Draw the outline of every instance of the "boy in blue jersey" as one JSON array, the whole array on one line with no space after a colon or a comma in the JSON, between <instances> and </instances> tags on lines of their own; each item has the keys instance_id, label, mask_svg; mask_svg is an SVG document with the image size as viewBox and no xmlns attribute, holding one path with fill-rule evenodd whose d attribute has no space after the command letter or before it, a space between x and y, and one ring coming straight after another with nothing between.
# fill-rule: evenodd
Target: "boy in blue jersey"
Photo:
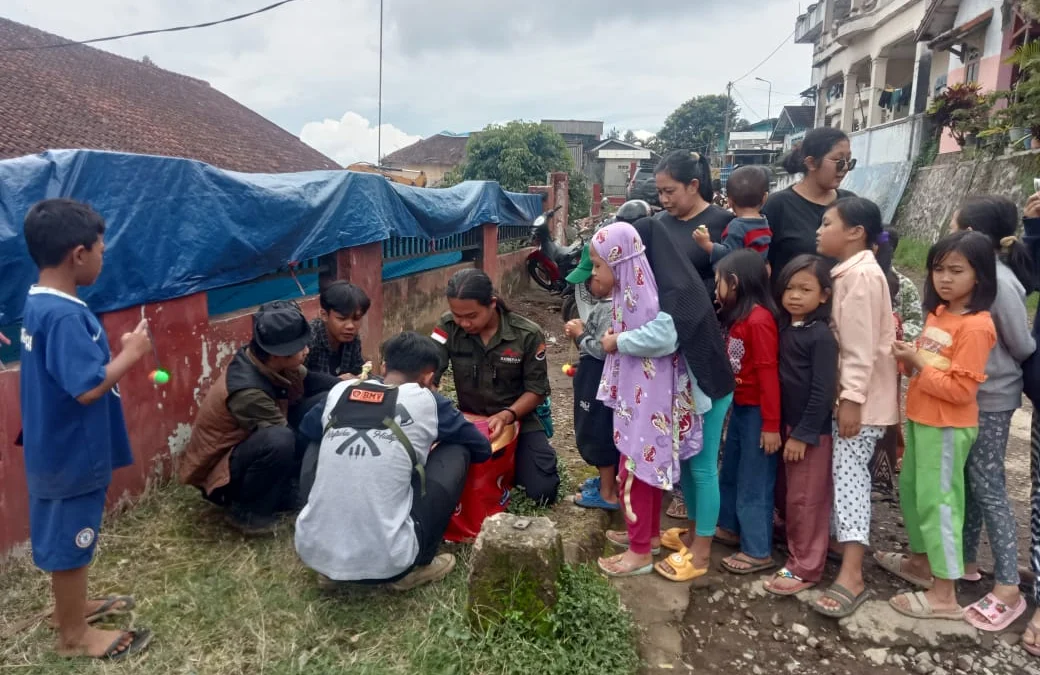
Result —
<instances>
[{"instance_id":1,"label":"boy in blue jersey","mask_svg":"<svg viewBox=\"0 0 1040 675\"><path fill-rule=\"evenodd\" d=\"M107 490L113 470L131 464L133 460L117 386L118 381L152 348L145 320L133 332L122 335L122 351L112 359L103 326L76 294L78 286L92 285L100 274L104 250L105 220L87 205L64 199L49 199L32 206L25 219L24 234L29 253L40 271L38 284L30 289L24 311L21 345L20 389L25 463L29 495L32 552L35 565L51 574L59 654L117 660L145 649L152 634L147 630L116 631L95 629L88 624L107 615L132 610L133 599L126 596L90 601L87 597L88 566L93 558Z\"/></svg>"}]
</instances>

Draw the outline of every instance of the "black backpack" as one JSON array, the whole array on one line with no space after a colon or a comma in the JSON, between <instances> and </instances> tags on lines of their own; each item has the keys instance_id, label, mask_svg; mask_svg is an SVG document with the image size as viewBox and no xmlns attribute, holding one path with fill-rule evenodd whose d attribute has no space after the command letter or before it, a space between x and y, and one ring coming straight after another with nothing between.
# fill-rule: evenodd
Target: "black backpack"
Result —
<instances>
[{"instance_id":1,"label":"black backpack","mask_svg":"<svg viewBox=\"0 0 1040 675\"><path fill-rule=\"evenodd\" d=\"M399 389L395 386L386 386L374 380L356 382L347 388L331 411L329 420L324 429L323 436L328 434L331 430L347 428L354 430L353 434L345 438L336 450L336 454L369 452L378 457L382 450L369 434L373 430L389 430L408 455L413 467L412 487L421 497L426 495L425 467L420 463L413 446L401 427L412 423L411 416L405 408L397 403ZM394 418L401 418L400 425Z\"/></svg>"}]
</instances>

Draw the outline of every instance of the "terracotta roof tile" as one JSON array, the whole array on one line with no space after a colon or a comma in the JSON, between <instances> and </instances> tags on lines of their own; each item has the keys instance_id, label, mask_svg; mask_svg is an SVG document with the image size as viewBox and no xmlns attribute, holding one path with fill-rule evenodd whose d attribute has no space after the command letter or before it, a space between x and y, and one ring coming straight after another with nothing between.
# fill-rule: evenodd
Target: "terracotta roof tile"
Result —
<instances>
[{"instance_id":1,"label":"terracotta roof tile","mask_svg":"<svg viewBox=\"0 0 1040 675\"><path fill-rule=\"evenodd\" d=\"M53 49L0 52L0 160L55 149L82 148L191 158L229 170L270 173L342 168L277 125L209 86L206 82L86 46L73 46ZM0 48L59 43L65 39L0 17Z\"/></svg>"},{"instance_id":2,"label":"terracotta roof tile","mask_svg":"<svg viewBox=\"0 0 1040 675\"><path fill-rule=\"evenodd\" d=\"M384 157L383 163L392 166L402 167L406 165L440 165L453 167L462 163L466 155L466 147L469 137L463 136L450 136L442 134L436 134L392 153Z\"/></svg>"}]
</instances>

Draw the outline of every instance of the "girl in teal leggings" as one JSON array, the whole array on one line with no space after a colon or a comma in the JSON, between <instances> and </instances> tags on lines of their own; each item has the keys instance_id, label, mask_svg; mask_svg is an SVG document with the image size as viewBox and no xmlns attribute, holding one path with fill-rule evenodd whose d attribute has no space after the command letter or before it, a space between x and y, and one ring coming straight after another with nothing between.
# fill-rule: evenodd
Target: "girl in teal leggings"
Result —
<instances>
[{"instance_id":1,"label":"girl in teal leggings","mask_svg":"<svg viewBox=\"0 0 1040 675\"><path fill-rule=\"evenodd\" d=\"M690 521L688 528L672 528L661 534L661 546L677 551L655 566L656 571L667 579L675 581L687 581L707 574L710 559L711 543L715 535L720 503L718 468L718 458L726 416L732 401L733 393L712 401L712 409L703 415L703 448L700 453L681 463L681 485Z\"/></svg>"}]
</instances>

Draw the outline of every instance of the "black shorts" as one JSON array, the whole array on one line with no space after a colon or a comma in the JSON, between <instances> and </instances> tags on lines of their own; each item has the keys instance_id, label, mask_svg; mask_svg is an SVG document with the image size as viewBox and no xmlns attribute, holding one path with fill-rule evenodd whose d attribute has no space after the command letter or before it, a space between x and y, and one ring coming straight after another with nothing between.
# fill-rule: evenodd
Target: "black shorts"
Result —
<instances>
[{"instance_id":1,"label":"black shorts","mask_svg":"<svg viewBox=\"0 0 1040 675\"><path fill-rule=\"evenodd\" d=\"M597 467L616 466L619 461L619 454L613 440L613 411L596 398L602 376L604 361L586 355L581 357L574 379L574 419L575 439L581 457L589 464Z\"/></svg>"}]
</instances>

